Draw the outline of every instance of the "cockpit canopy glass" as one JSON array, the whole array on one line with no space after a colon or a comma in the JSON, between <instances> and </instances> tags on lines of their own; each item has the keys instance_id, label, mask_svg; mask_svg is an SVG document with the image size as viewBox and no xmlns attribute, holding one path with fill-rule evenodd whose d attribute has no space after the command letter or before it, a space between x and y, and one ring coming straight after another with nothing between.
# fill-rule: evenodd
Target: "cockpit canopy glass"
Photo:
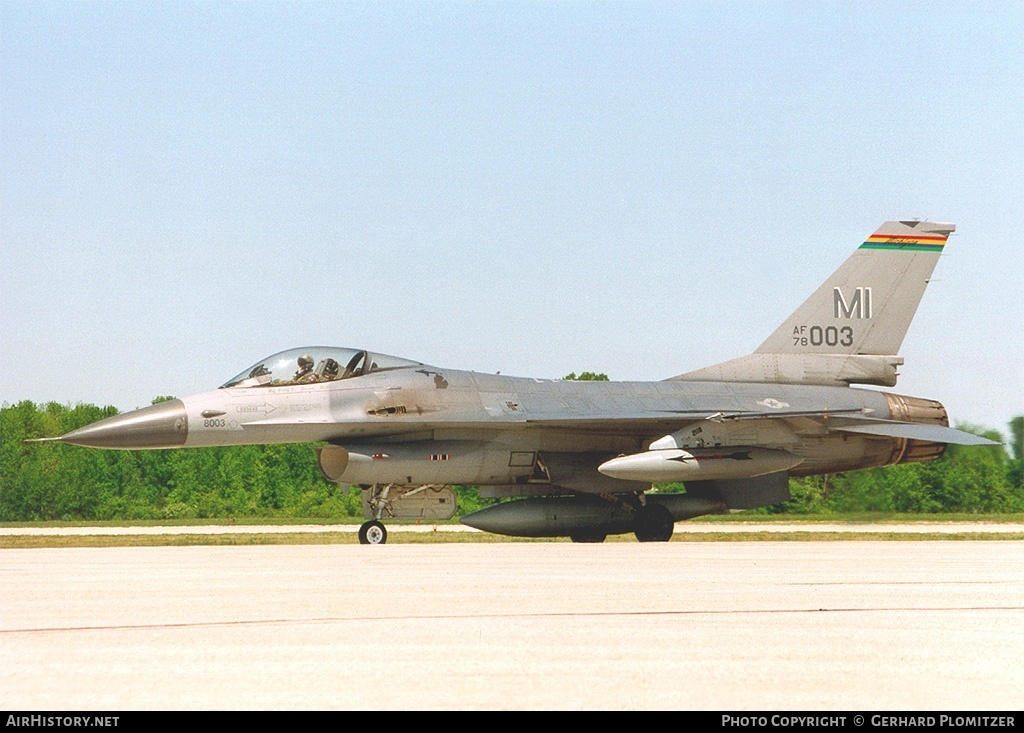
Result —
<instances>
[{"instance_id":1,"label":"cockpit canopy glass","mask_svg":"<svg viewBox=\"0 0 1024 733\"><path fill-rule=\"evenodd\" d=\"M306 347L280 352L264 359L229 380L221 388L245 388L309 384L353 378L374 372L406 367L423 365L418 362L356 349L327 347Z\"/></svg>"}]
</instances>

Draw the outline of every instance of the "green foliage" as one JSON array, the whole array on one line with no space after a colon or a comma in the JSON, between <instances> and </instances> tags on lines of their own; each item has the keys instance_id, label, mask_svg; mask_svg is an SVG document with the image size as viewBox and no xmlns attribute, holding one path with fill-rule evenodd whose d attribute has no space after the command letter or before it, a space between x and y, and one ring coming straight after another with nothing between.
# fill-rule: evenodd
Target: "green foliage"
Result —
<instances>
[{"instance_id":1,"label":"green foliage","mask_svg":"<svg viewBox=\"0 0 1024 733\"><path fill-rule=\"evenodd\" d=\"M849 473L791 479L791 501L771 509L780 512L889 512L912 513L996 513L1024 511L1024 492L1015 473L1016 467L1002 446L971 447L950 445L940 459L930 462L904 464ZM998 432L969 425L959 425L959 429L1002 442Z\"/></svg>"},{"instance_id":2,"label":"green foliage","mask_svg":"<svg viewBox=\"0 0 1024 733\"><path fill-rule=\"evenodd\" d=\"M307 445L282 445L142 451L93 450L60 443L25 443L25 439L57 436L117 413L116 409L84 405L68 406L52 403L40 407L28 401L0 408L0 521L218 518L275 516L290 517L347 518L362 516L361 499L358 489L343 488L321 477L314 451Z\"/></svg>"},{"instance_id":3,"label":"green foliage","mask_svg":"<svg viewBox=\"0 0 1024 733\"><path fill-rule=\"evenodd\" d=\"M816 514L828 511L830 483L834 483L834 477L829 475L794 478L790 480L790 486L791 500L782 504L767 508L769 513Z\"/></svg>"},{"instance_id":4,"label":"green foliage","mask_svg":"<svg viewBox=\"0 0 1024 733\"><path fill-rule=\"evenodd\" d=\"M657 483L652 486L657 493L664 494L676 494L685 493L685 485L681 482L667 482L663 483Z\"/></svg>"},{"instance_id":5,"label":"green foliage","mask_svg":"<svg viewBox=\"0 0 1024 733\"><path fill-rule=\"evenodd\" d=\"M1012 419L1009 424L1010 428L1011 440L1010 444L1013 460L1024 460L1024 416L1017 416Z\"/></svg>"},{"instance_id":6,"label":"green foliage","mask_svg":"<svg viewBox=\"0 0 1024 733\"><path fill-rule=\"evenodd\" d=\"M41 409L29 400L12 406L4 405L0 410L0 520L77 518L93 514L104 496L112 489L108 469L112 456L97 452L77 460L67 460L67 445L53 443L33 444L23 442L28 439L59 435L117 413L113 407L101 408L90 405L66 406L51 402Z\"/></svg>"},{"instance_id":7,"label":"green foliage","mask_svg":"<svg viewBox=\"0 0 1024 733\"><path fill-rule=\"evenodd\" d=\"M498 500L492 499L485 499L480 496L478 488L473 486L454 486L452 487L456 494L458 506L457 511L457 517L461 517L493 504Z\"/></svg>"},{"instance_id":8,"label":"green foliage","mask_svg":"<svg viewBox=\"0 0 1024 733\"><path fill-rule=\"evenodd\" d=\"M1017 490L1018 495L1024 493L1024 416L1017 416L1010 421L1011 448L1012 456L1009 462L1007 472L1011 487Z\"/></svg>"},{"instance_id":9,"label":"green foliage","mask_svg":"<svg viewBox=\"0 0 1024 733\"><path fill-rule=\"evenodd\" d=\"M609 377L603 373L583 372L577 376L575 372L571 372L570 374L563 377L564 380L577 381L609 381Z\"/></svg>"}]
</instances>

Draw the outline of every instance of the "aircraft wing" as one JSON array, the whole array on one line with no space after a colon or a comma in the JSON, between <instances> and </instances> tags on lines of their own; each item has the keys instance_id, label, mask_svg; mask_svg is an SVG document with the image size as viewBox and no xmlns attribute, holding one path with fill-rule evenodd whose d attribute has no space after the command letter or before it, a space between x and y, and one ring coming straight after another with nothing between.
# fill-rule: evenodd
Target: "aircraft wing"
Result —
<instances>
[{"instance_id":1,"label":"aircraft wing","mask_svg":"<svg viewBox=\"0 0 1024 733\"><path fill-rule=\"evenodd\" d=\"M380 437L404 435L442 429L474 430L483 434L512 429L559 430L588 434L625 434L641 437L670 434L686 426L705 421L720 423L759 420L782 421L798 418L809 418L823 423L829 430L882 437L911 439L962 445L999 445L989 439L937 424L900 422L871 417L863 408L834 410L702 411L674 410L654 410L613 415L545 416L509 416L505 419L486 421L447 420L439 416L431 420L403 422L384 420L376 424L335 422L324 419L305 419L298 421L283 419L264 420L246 423L244 429L248 432L266 431L271 433L283 427L301 425L311 431L309 440L350 441L354 437L352 429L357 427L359 437Z\"/></svg>"},{"instance_id":2,"label":"aircraft wing","mask_svg":"<svg viewBox=\"0 0 1024 733\"><path fill-rule=\"evenodd\" d=\"M589 418L567 419L563 417L548 419L527 419L527 426L555 428L587 432L625 432L651 434L662 431L670 433L685 425L704 420L720 422L755 420L783 420L795 418L820 419L829 430L883 437L911 439L941 443L973 446L1000 445L998 442L954 428L936 424L895 421L872 417L863 408L841 410L828 410L724 412L653 411L647 415L597 419Z\"/></svg>"}]
</instances>

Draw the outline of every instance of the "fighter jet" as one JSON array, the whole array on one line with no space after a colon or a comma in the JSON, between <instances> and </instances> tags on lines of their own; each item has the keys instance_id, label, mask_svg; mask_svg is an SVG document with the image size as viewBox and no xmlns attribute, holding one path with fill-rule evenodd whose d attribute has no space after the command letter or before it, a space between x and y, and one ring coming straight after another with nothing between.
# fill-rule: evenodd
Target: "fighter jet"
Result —
<instances>
[{"instance_id":1,"label":"fighter jet","mask_svg":"<svg viewBox=\"0 0 1024 733\"><path fill-rule=\"evenodd\" d=\"M789 499L788 478L937 459L948 444L989 445L993 442L952 428L940 402L851 385L894 386L903 360L897 353L953 224L913 220L885 222L773 333L750 355L654 382L584 382L516 377L450 369L361 349L308 346L267 356L213 390L111 417L56 438L67 443L105 449L143 449L314 442L320 468L328 480L361 488L365 520L358 534L362 544L386 543L385 519L444 520L457 510L454 485L478 485L481 496L502 501L461 518L463 523L488 532L527 537L568 537L577 542L601 542L610 534L634 533L639 541L668 541L677 521L701 515L775 504ZM657 493L652 483L683 482L686 493Z\"/></svg>"}]
</instances>

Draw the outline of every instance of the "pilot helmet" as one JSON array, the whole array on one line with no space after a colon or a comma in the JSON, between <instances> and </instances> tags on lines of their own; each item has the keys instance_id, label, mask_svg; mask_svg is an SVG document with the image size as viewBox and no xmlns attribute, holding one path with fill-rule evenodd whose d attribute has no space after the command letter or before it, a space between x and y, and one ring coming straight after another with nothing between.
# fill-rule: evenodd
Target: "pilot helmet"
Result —
<instances>
[{"instance_id":1,"label":"pilot helmet","mask_svg":"<svg viewBox=\"0 0 1024 733\"><path fill-rule=\"evenodd\" d=\"M314 362L310 355L305 354L298 357L298 366L301 368L311 368Z\"/></svg>"}]
</instances>

